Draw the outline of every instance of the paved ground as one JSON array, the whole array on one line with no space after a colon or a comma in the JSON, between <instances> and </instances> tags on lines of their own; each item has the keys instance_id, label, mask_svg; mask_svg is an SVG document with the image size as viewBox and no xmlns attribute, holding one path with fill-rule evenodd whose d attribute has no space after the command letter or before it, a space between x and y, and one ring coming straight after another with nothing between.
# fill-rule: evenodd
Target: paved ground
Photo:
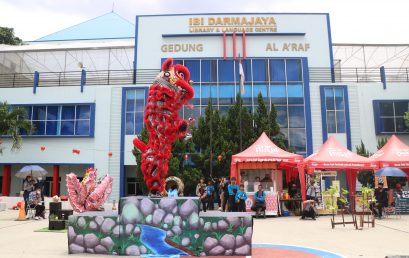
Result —
<instances>
[{"instance_id":1,"label":"paved ground","mask_svg":"<svg viewBox=\"0 0 409 258\"><path fill-rule=\"evenodd\" d=\"M361 230L355 230L351 225L344 227L340 226L331 230L330 223L330 217L321 217L314 221L303 221L295 217L271 218L255 220L254 227L253 243L263 243L300 246L330 251L346 257L366 257L375 258L390 255L409 255L409 214L398 219L392 218L376 221L376 228L365 228ZM56 233L34 232L34 231L48 226L48 220L34 221L15 221L18 211L9 211L0 212L0 256L8 258L27 257L41 258L62 257L108 257L103 255L77 255L67 256L67 238L65 233ZM265 247L256 247L253 253L253 258L260 257L266 258L279 257L295 257L295 252L290 250L277 250L273 252ZM320 257L307 254L303 256L299 252L297 257Z\"/></svg>"}]
</instances>

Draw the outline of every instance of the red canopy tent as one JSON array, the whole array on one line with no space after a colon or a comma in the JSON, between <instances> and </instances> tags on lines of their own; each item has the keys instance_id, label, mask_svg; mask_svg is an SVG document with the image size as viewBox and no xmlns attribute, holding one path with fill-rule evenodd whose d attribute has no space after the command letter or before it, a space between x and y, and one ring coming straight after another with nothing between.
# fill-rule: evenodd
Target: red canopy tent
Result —
<instances>
[{"instance_id":1,"label":"red canopy tent","mask_svg":"<svg viewBox=\"0 0 409 258\"><path fill-rule=\"evenodd\" d=\"M376 163L368 158L364 157L352 152L342 145L331 135L327 140L321 147L318 152L311 155L304 160L304 166L307 170L309 174L313 173L316 169L322 170L323 169L346 170L350 197L355 195L356 182L357 172L363 170L373 170L377 168Z\"/></svg>"},{"instance_id":2,"label":"red canopy tent","mask_svg":"<svg viewBox=\"0 0 409 258\"><path fill-rule=\"evenodd\" d=\"M379 150L368 159L375 161L379 168L390 167L396 167L401 169L407 173L408 177L408 185L409 183L409 146L404 143L396 136L393 134L386 144Z\"/></svg>"},{"instance_id":3,"label":"red canopy tent","mask_svg":"<svg viewBox=\"0 0 409 258\"><path fill-rule=\"evenodd\" d=\"M252 145L242 152L232 156L230 177L235 177L240 181L240 169L286 169L294 174L296 168L299 172L301 184L303 188L301 189L305 196L305 185L302 184L305 180L302 166L303 156L285 151L274 144L267 135L263 132L261 136ZM291 173L287 173L287 177L289 177Z\"/></svg>"}]
</instances>

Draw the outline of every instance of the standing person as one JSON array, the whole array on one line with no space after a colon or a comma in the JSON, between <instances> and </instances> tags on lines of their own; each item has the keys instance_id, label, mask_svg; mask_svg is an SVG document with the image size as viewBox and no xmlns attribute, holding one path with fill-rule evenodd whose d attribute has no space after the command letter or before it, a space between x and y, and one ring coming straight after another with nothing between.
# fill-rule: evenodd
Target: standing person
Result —
<instances>
[{"instance_id":1,"label":"standing person","mask_svg":"<svg viewBox=\"0 0 409 258\"><path fill-rule=\"evenodd\" d=\"M307 188L306 199L309 200L316 200L317 196L317 187L313 178L312 176L310 179L310 183L308 189Z\"/></svg>"},{"instance_id":2,"label":"standing person","mask_svg":"<svg viewBox=\"0 0 409 258\"><path fill-rule=\"evenodd\" d=\"M228 211L228 204L229 194L228 190L229 182L227 178L224 178L223 189L223 194L222 211L224 212Z\"/></svg>"},{"instance_id":3,"label":"standing person","mask_svg":"<svg viewBox=\"0 0 409 258\"><path fill-rule=\"evenodd\" d=\"M214 197L215 189L213 185L212 180L208 180L208 184L206 188L207 207L208 210L214 210Z\"/></svg>"},{"instance_id":4,"label":"standing person","mask_svg":"<svg viewBox=\"0 0 409 258\"><path fill-rule=\"evenodd\" d=\"M219 209L217 210L221 211L224 211L223 205L225 205L224 198L225 200L224 191L225 177L221 177L219 181L219 187L218 187L220 198L220 202Z\"/></svg>"},{"instance_id":5,"label":"standing person","mask_svg":"<svg viewBox=\"0 0 409 258\"><path fill-rule=\"evenodd\" d=\"M265 217L266 203L265 205L266 195L264 191L263 192L263 187L260 183L260 185L258 185L258 190L254 195L255 203L251 208L252 210L256 212L256 217L258 218L262 212L264 213L264 217Z\"/></svg>"},{"instance_id":6,"label":"standing person","mask_svg":"<svg viewBox=\"0 0 409 258\"><path fill-rule=\"evenodd\" d=\"M206 186L204 178L202 177L196 188L196 194L199 198L199 200L202 206L202 209L205 213L206 211ZM199 210L200 208L200 203L199 205Z\"/></svg>"},{"instance_id":7,"label":"standing person","mask_svg":"<svg viewBox=\"0 0 409 258\"><path fill-rule=\"evenodd\" d=\"M28 205L27 207L30 192L34 191L35 187L34 186L37 182L37 180L33 177L31 175L27 175L23 182L23 192L24 190L23 196L25 204L25 211L27 215L27 211Z\"/></svg>"},{"instance_id":8,"label":"standing person","mask_svg":"<svg viewBox=\"0 0 409 258\"><path fill-rule=\"evenodd\" d=\"M41 192L41 186L37 186L35 190L36 191L31 191L29 195L28 201L30 205L30 208L35 208L36 212L35 213L35 218L37 221L40 217L44 219L45 219L45 206L40 203L42 203Z\"/></svg>"},{"instance_id":9,"label":"standing person","mask_svg":"<svg viewBox=\"0 0 409 258\"><path fill-rule=\"evenodd\" d=\"M239 189L239 188L236 183L236 179L237 178L233 177L231 179L231 184L228 185L228 197L229 195L228 204L229 205L228 210L229 212L233 212L237 211L237 206L235 202L235 198L236 194Z\"/></svg>"},{"instance_id":10,"label":"standing person","mask_svg":"<svg viewBox=\"0 0 409 258\"><path fill-rule=\"evenodd\" d=\"M235 196L235 200L237 207L237 211L240 212L245 212L246 210L246 203L247 197L246 193L244 189L244 184L240 184L239 190L237 192Z\"/></svg>"},{"instance_id":11,"label":"standing person","mask_svg":"<svg viewBox=\"0 0 409 258\"><path fill-rule=\"evenodd\" d=\"M257 176L255 179L255 181L253 186L253 188L254 186L253 191L256 192L258 188L258 184L259 186L261 184L260 179L261 178Z\"/></svg>"},{"instance_id":12,"label":"standing person","mask_svg":"<svg viewBox=\"0 0 409 258\"><path fill-rule=\"evenodd\" d=\"M383 208L388 206L388 199L387 192L383 187L384 185L381 181L379 184L378 182L378 187L375 191L375 196L376 202L374 206L372 208L373 212L376 214L379 219L381 219L382 215L382 210Z\"/></svg>"}]
</instances>

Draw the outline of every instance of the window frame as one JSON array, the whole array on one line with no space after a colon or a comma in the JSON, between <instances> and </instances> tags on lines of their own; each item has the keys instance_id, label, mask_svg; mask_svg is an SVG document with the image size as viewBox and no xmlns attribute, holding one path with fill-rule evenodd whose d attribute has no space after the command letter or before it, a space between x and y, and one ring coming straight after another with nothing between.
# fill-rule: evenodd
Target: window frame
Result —
<instances>
[{"instance_id":1,"label":"window frame","mask_svg":"<svg viewBox=\"0 0 409 258\"><path fill-rule=\"evenodd\" d=\"M402 118L405 116L397 116L396 113L395 102L407 102L408 104L408 109L409 107L409 99L390 99L388 100L373 100L374 119L375 125L375 131L376 135L381 135L402 134L409 134L409 130L405 132L405 131L401 132L397 130L397 118ZM382 119L388 119L386 118L393 119L394 123L394 132L385 132L381 130ZM381 110L380 108L382 103L392 103L393 111L393 116L382 116L381 114Z\"/></svg>"}]
</instances>

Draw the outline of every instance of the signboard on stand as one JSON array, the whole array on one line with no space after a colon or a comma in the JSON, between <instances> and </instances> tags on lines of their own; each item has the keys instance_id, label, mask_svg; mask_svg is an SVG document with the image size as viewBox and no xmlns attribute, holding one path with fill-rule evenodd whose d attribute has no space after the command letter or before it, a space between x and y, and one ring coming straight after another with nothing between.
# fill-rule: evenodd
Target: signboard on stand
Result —
<instances>
[{"instance_id":1,"label":"signboard on stand","mask_svg":"<svg viewBox=\"0 0 409 258\"><path fill-rule=\"evenodd\" d=\"M409 191L403 191L401 195L400 194L399 199L397 202L396 210L398 214L409 214Z\"/></svg>"}]
</instances>

